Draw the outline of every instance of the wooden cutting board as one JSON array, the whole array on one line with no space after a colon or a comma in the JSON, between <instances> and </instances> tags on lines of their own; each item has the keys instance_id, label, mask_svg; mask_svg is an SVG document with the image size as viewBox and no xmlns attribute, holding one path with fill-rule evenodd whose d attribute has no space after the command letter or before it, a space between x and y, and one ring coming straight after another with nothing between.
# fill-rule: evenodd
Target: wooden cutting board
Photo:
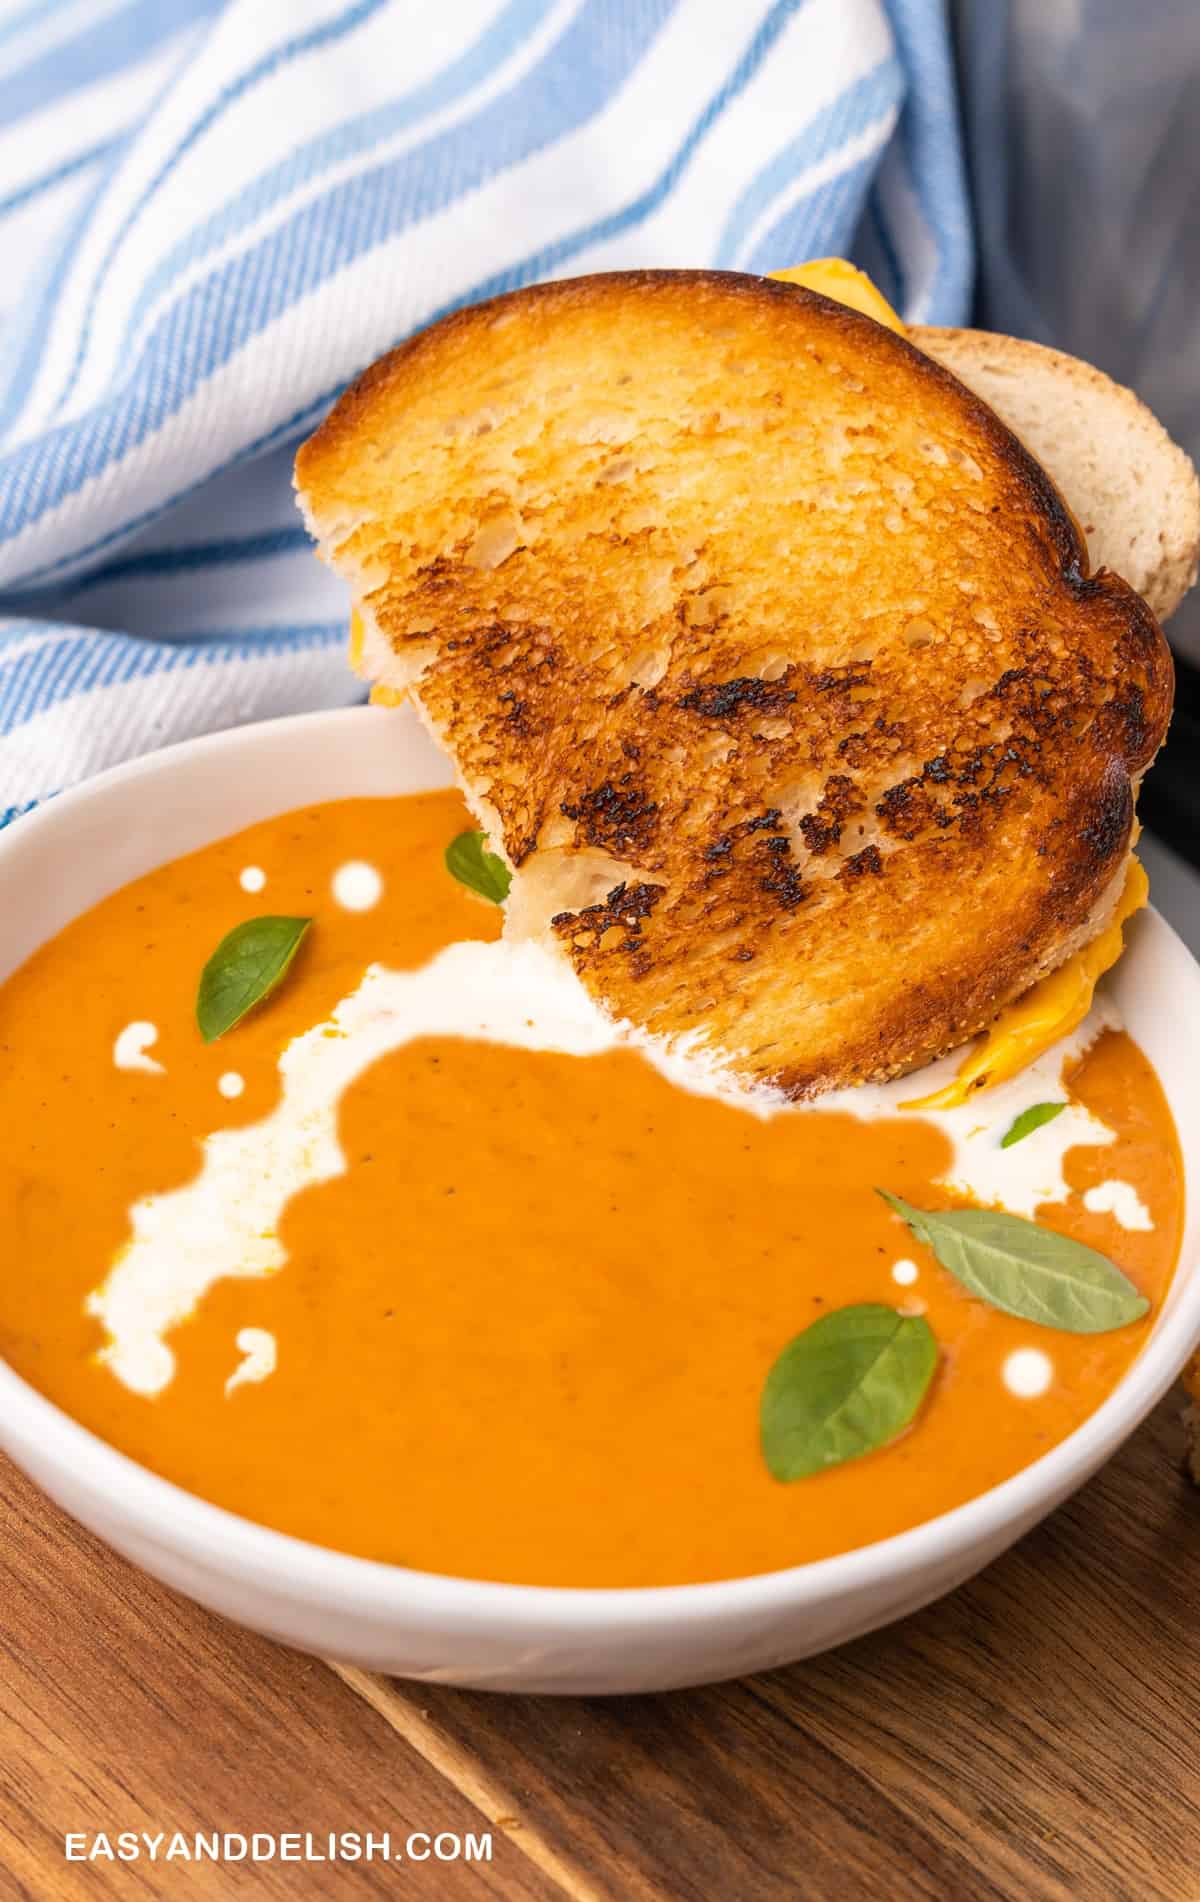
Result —
<instances>
[{"instance_id":1,"label":"wooden cutting board","mask_svg":"<svg viewBox=\"0 0 1200 1902\"><path fill-rule=\"evenodd\" d=\"M57 1897L379 1896L640 1902L649 1899L976 1902L1195 1902L1200 1892L1200 1496L1181 1477L1180 1398L1175 1395L1077 1499L970 1586L903 1623L825 1658L731 1685L655 1698L540 1699L414 1687L320 1664L243 1633L153 1585L69 1522L8 1465L0 1465L0 1896L54 1902ZM67 1831L273 1831L492 1834L491 1862L246 1865L65 1862Z\"/></svg>"}]
</instances>

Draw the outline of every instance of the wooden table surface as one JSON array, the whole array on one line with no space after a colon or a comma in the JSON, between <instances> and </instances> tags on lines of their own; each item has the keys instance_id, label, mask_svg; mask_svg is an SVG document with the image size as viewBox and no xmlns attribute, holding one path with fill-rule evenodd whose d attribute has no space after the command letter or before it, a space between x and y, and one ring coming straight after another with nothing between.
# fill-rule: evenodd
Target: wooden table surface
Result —
<instances>
[{"instance_id":1,"label":"wooden table surface","mask_svg":"<svg viewBox=\"0 0 1200 1902\"><path fill-rule=\"evenodd\" d=\"M8 1465L1 1466L0 1895L49 1902L60 1897L376 1896L641 1902L652 1897L751 1902L764 1898L1093 1902L1192 1902L1200 1896L1200 1497L1181 1477L1177 1394L1079 1497L974 1583L902 1624L819 1660L727 1686L654 1698L538 1699L415 1687L321 1664L241 1632L154 1585L69 1522ZM354 1864L66 1863L67 1831L364 1830L493 1833L491 1863Z\"/></svg>"}]
</instances>

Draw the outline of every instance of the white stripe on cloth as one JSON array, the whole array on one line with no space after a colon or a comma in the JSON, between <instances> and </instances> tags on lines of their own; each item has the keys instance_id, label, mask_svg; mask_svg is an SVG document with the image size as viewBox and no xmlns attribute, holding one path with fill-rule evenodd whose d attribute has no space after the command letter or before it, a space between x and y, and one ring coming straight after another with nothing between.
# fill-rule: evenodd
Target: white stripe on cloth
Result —
<instances>
[{"instance_id":1,"label":"white stripe on cloth","mask_svg":"<svg viewBox=\"0 0 1200 1902\"><path fill-rule=\"evenodd\" d=\"M15 728L0 741L0 808L28 805L143 752L250 720L353 704L365 698L362 683L350 672L344 657L344 626L339 622L308 650L266 647L242 658L217 661L97 687L86 695L86 718L80 718L80 699L64 699Z\"/></svg>"}]
</instances>

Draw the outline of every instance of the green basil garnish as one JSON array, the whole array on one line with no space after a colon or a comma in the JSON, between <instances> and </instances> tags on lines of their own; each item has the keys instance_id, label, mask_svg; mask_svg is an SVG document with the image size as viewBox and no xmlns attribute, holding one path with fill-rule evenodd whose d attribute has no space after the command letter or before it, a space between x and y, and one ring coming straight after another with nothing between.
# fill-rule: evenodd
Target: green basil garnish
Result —
<instances>
[{"instance_id":1,"label":"green basil garnish","mask_svg":"<svg viewBox=\"0 0 1200 1902\"><path fill-rule=\"evenodd\" d=\"M482 831L466 831L457 836L445 850L446 868L456 880L489 901L500 905L506 899L511 885L511 872L499 857L486 849L486 833Z\"/></svg>"},{"instance_id":2,"label":"green basil garnish","mask_svg":"<svg viewBox=\"0 0 1200 1902\"><path fill-rule=\"evenodd\" d=\"M1006 1313L1044 1326L1074 1333L1097 1333L1115 1330L1143 1317L1150 1305L1123 1273L1100 1252L1025 1219L1000 1211L980 1209L923 1212L884 1190L878 1191L882 1198L967 1290Z\"/></svg>"},{"instance_id":3,"label":"green basil garnish","mask_svg":"<svg viewBox=\"0 0 1200 1902\"><path fill-rule=\"evenodd\" d=\"M268 915L247 920L230 931L221 941L202 970L196 1004L196 1020L205 1043L212 1042L234 1027L251 1009L269 995L282 980L310 924L311 919Z\"/></svg>"},{"instance_id":4,"label":"green basil garnish","mask_svg":"<svg viewBox=\"0 0 1200 1902\"><path fill-rule=\"evenodd\" d=\"M769 1372L759 1408L762 1452L773 1478L788 1483L884 1447L912 1421L926 1393L937 1366L938 1350L932 1330L921 1316L906 1316L883 1304L860 1304L838 1309L811 1324L784 1348Z\"/></svg>"},{"instance_id":5,"label":"green basil garnish","mask_svg":"<svg viewBox=\"0 0 1200 1902\"><path fill-rule=\"evenodd\" d=\"M1014 1120L1002 1139L1000 1147L1006 1149L1019 1142L1038 1129L1056 1118L1068 1105L1064 1102L1044 1102L1031 1106L1020 1113Z\"/></svg>"}]
</instances>

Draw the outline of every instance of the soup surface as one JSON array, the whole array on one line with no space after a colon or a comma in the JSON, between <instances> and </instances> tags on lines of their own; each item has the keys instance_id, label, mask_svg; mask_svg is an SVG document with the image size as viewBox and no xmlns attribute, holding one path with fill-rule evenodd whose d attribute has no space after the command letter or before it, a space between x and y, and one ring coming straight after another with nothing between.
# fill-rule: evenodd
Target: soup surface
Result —
<instances>
[{"instance_id":1,"label":"soup surface","mask_svg":"<svg viewBox=\"0 0 1200 1902\"><path fill-rule=\"evenodd\" d=\"M954 1206L946 1130L922 1115L810 1110L770 1116L677 1087L628 1046L583 1056L443 1033L408 1035L349 1081L335 1107L344 1170L279 1188L280 1211L233 1266L212 1243L196 1199L160 1200L196 1181L213 1131L248 1132L281 1108L280 1053L302 1033L344 1037L330 1015L373 961L414 973L453 941L497 939L501 912L448 877L442 854L468 821L455 793L320 805L259 825L138 880L71 925L0 988L0 1223L8 1241L0 1297L0 1352L43 1393L136 1460L206 1498L279 1529L354 1553L456 1575L558 1585L637 1586L720 1579L813 1560L906 1529L1004 1480L1068 1434L1102 1401L1140 1349L1172 1274L1182 1226L1182 1169L1171 1118L1153 1071L1124 1033L1106 1030L1067 1079L1074 1112L1107 1126L1060 1156L1066 1196L1038 1209L1038 1221L1104 1252L1152 1303L1147 1318L1105 1333L1077 1335L1014 1318L968 1293L873 1192L880 1185L924 1210ZM924 1314L937 1339L937 1370L913 1424L883 1449L789 1484L771 1477L759 1441L759 1403L767 1373L785 1345L818 1317L858 1301ZM265 913L311 916L313 924L279 989L215 1043L203 1043L194 1016L199 969L220 938L243 919ZM119 1323L97 1292L149 1265L164 1217L196 1278L194 1296L159 1312L134 1280ZM226 1177L225 1198L262 1196L262 1173L245 1150L245 1183ZM453 996L420 1022L455 1022ZM469 955L444 978L471 987ZM1026 1143L1055 1141L1053 1122Z\"/></svg>"}]
</instances>

